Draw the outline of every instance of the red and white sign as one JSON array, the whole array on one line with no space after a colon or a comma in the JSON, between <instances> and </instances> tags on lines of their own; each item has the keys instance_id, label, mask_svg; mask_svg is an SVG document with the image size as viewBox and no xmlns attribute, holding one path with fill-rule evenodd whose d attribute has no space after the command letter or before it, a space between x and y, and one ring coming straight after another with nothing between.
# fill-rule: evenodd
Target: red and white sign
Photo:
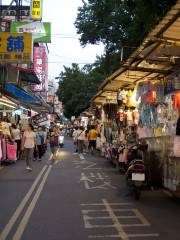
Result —
<instances>
[{"instance_id":1,"label":"red and white sign","mask_svg":"<svg viewBox=\"0 0 180 240\"><path fill-rule=\"evenodd\" d=\"M39 47L34 47L34 70L38 78L41 83L37 85L34 86L34 91L37 92L45 92L46 90L46 68L47 64L46 61L47 59L45 47L41 47L43 46Z\"/></svg>"}]
</instances>

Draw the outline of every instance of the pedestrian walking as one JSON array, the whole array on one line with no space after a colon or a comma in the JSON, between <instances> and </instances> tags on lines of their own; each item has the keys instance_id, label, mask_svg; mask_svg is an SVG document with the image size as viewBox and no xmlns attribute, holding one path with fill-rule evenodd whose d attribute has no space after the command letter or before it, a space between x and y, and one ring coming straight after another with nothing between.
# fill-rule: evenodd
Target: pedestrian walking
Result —
<instances>
[{"instance_id":1,"label":"pedestrian walking","mask_svg":"<svg viewBox=\"0 0 180 240\"><path fill-rule=\"evenodd\" d=\"M20 159L21 151L21 137L22 139L21 134L21 132L19 128L16 128L18 127L14 124L12 124L11 129L11 135L12 139L16 142L17 146L17 159Z\"/></svg>"},{"instance_id":2,"label":"pedestrian walking","mask_svg":"<svg viewBox=\"0 0 180 240\"><path fill-rule=\"evenodd\" d=\"M96 142L97 136L97 132L95 128L95 126L92 126L90 131L89 132L88 136L89 142L89 147L91 154L93 154L95 149L96 149Z\"/></svg>"},{"instance_id":3,"label":"pedestrian walking","mask_svg":"<svg viewBox=\"0 0 180 240\"><path fill-rule=\"evenodd\" d=\"M24 151L24 155L26 160L26 168L28 171L32 171L32 161L34 150L35 145L36 141L36 135L33 130L33 127L30 123L29 125L25 131L23 135L22 142L22 150Z\"/></svg>"},{"instance_id":4,"label":"pedestrian walking","mask_svg":"<svg viewBox=\"0 0 180 240\"><path fill-rule=\"evenodd\" d=\"M85 140L85 130L83 126L81 126L78 133L77 140L78 151L79 155L81 153L83 153L83 149Z\"/></svg>"},{"instance_id":5,"label":"pedestrian walking","mask_svg":"<svg viewBox=\"0 0 180 240\"><path fill-rule=\"evenodd\" d=\"M35 160L37 160L37 156L39 159L40 162L42 159L42 157L44 153L44 147L45 139L45 135L43 131L41 126L39 126L37 131L36 134L36 142L37 152L38 156L37 155Z\"/></svg>"},{"instance_id":6,"label":"pedestrian walking","mask_svg":"<svg viewBox=\"0 0 180 240\"><path fill-rule=\"evenodd\" d=\"M73 136L73 139L75 147L75 151L77 154L78 150L77 141L79 133L79 127L75 127L75 129L72 136Z\"/></svg>"},{"instance_id":7,"label":"pedestrian walking","mask_svg":"<svg viewBox=\"0 0 180 240\"><path fill-rule=\"evenodd\" d=\"M43 125L42 130L44 133L44 142L43 151L43 155L46 153L47 149L47 131L45 125L44 127Z\"/></svg>"},{"instance_id":8,"label":"pedestrian walking","mask_svg":"<svg viewBox=\"0 0 180 240\"><path fill-rule=\"evenodd\" d=\"M50 130L50 147L52 155L52 160L55 160L57 154L58 144L58 128L57 130L56 126L53 126Z\"/></svg>"},{"instance_id":9,"label":"pedestrian walking","mask_svg":"<svg viewBox=\"0 0 180 240\"><path fill-rule=\"evenodd\" d=\"M89 131L87 130L85 130L85 136L84 147L85 153L88 153L89 151L89 142L88 137Z\"/></svg>"}]
</instances>

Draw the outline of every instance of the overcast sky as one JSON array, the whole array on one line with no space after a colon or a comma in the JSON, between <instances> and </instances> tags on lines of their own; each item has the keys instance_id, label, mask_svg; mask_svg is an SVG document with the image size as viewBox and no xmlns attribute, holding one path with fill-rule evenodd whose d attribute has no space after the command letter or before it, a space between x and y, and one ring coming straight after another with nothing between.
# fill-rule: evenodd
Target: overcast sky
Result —
<instances>
[{"instance_id":1,"label":"overcast sky","mask_svg":"<svg viewBox=\"0 0 180 240\"><path fill-rule=\"evenodd\" d=\"M69 65L73 62L86 63L91 63L95 61L96 55L101 55L103 51L103 46L94 46L90 45L84 48L81 47L78 38L74 24L77 14L77 8L82 5L82 0L44 0L43 21L50 21L52 24L52 42L49 46L50 53L49 56L49 75L57 76L63 68L63 65Z\"/></svg>"},{"instance_id":2,"label":"overcast sky","mask_svg":"<svg viewBox=\"0 0 180 240\"><path fill-rule=\"evenodd\" d=\"M96 55L101 55L103 52L103 46L95 46L89 45L83 49L80 45L74 24L77 14L77 8L82 5L82 0L43 0L43 21L48 21L52 23L52 43L48 45L50 53L49 56L49 77L52 78L58 76L61 70L63 70L63 65L70 66L72 62L83 63L92 63L96 59ZM2 4L10 4L11 0L2 0ZM30 3L30 0L23 0L24 4Z\"/></svg>"}]
</instances>

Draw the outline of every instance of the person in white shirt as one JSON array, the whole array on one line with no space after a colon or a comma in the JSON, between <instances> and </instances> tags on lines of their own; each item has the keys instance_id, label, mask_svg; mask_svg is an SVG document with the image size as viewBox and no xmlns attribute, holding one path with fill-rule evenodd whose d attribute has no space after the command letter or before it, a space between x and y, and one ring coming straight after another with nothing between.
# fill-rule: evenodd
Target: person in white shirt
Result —
<instances>
[{"instance_id":1,"label":"person in white shirt","mask_svg":"<svg viewBox=\"0 0 180 240\"><path fill-rule=\"evenodd\" d=\"M78 148L78 153L83 153L83 149L85 138L85 130L83 126L81 126L78 132L77 142Z\"/></svg>"},{"instance_id":2,"label":"person in white shirt","mask_svg":"<svg viewBox=\"0 0 180 240\"><path fill-rule=\"evenodd\" d=\"M77 145L77 140L79 132L79 128L77 127L76 126L72 136L73 138L74 143L75 147L75 152L78 152Z\"/></svg>"},{"instance_id":3,"label":"person in white shirt","mask_svg":"<svg viewBox=\"0 0 180 240\"><path fill-rule=\"evenodd\" d=\"M15 124L12 124L11 129L11 135L12 139L16 142L17 146L17 159L21 158L20 157L21 149L21 133L20 128L19 130Z\"/></svg>"}]
</instances>

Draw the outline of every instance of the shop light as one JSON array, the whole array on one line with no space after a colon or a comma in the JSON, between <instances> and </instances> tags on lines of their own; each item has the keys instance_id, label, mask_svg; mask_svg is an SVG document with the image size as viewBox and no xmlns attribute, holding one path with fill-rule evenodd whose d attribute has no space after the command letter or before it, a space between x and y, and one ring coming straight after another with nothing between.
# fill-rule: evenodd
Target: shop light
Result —
<instances>
[{"instance_id":1,"label":"shop light","mask_svg":"<svg viewBox=\"0 0 180 240\"><path fill-rule=\"evenodd\" d=\"M1 101L0 100L0 104L11 108L14 109L15 109L15 106L12 105Z\"/></svg>"},{"instance_id":2,"label":"shop light","mask_svg":"<svg viewBox=\"0 0 180 240\"><path fill-rule=\"evenodd\" d=\"M9 104L13 106L16 106L16 104L8 100L4 99L0 99L0 103L4 104L6 104L4 103Z\"/></svg>"}]
</instances>

